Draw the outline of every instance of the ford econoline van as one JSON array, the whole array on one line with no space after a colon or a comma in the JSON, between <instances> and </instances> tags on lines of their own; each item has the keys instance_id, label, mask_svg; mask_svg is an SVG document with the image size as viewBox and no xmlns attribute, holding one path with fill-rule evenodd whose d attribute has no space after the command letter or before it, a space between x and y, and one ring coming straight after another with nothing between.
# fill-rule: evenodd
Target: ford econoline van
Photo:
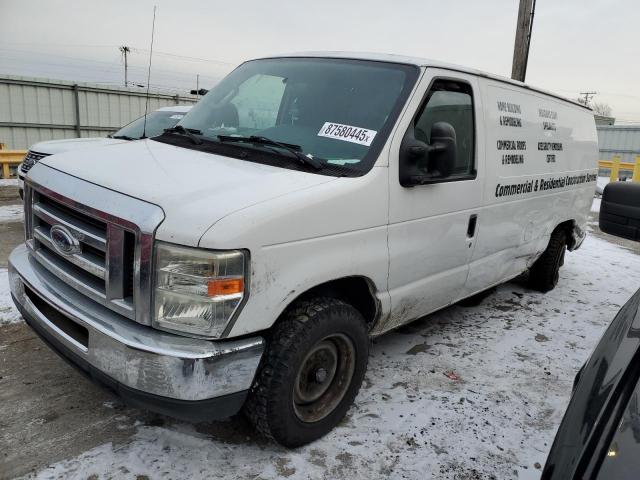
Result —
<instances>
[{"instance_id":1,"label":"ford econoline van","mask_svg":"<svg viewBox=\"0 0 640 480\"><path fill-rule=\"evenodd\" d=\"M429 60L388 55L319 53L256 59L242 64L207 93L175 127L152 139L46 157L34 166L25 180L25 243L11 253L9 274L13 297L28 324L58 353L132 404L192 421L226 417L243 410L261 433L290 448L324 436L342 419L356 397L365 374L371 338L527 272L532 286L544 292L555 287L566 252L580 247L595 188L598 149L593 113L582 105L505 78Z\"/></svg>"}]
</instances>

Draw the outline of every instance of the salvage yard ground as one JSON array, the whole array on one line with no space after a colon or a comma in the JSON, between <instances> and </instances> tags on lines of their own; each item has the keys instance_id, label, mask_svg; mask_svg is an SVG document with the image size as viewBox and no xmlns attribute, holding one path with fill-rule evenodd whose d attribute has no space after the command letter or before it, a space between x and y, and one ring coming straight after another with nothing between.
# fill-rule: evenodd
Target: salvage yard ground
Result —
<instances>
[{"instance_id":1,"label":"salvage yard ground","mask_svg":"<svg viewBox=\"0 0 640 480\"><path fill-rule=\"evenodd\" d=\"M172 478L333 479L413 478L462 479L537 479L570 396L572 380L614 315L640 285L640 251L632 244L616 242L596 230L577 253L568 254L558 288L545 295L530 290L518 280L499 287L476 307L453 306L374 341L365 383L346 419L328 436L308 446L290 452L257 437L241 416L222 422L193 425L124 407L116 398L89 383L35 338L11 306L5 269L0 268L0 344L0 479L23 475L40 479ZM7 241L0 228L0 243Z\"/></svg>"}]
</instances>

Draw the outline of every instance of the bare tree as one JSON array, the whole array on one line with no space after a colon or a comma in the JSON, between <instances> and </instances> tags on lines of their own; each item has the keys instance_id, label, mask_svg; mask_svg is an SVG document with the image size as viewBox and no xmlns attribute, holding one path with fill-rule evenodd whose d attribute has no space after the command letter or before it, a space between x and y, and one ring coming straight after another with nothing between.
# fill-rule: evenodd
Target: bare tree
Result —
<instances>
[{"instance_id":1,"label":"bare tree","mask_svg":"<svg viewBox=\"0 0 640 480\"><path fill-rule=\"evenodd\" d=\"M612 115L612 108L607 104L603 102L594 102L591 106L595 114L602 116L609 117Z\"/></svg>"}]
</instances>

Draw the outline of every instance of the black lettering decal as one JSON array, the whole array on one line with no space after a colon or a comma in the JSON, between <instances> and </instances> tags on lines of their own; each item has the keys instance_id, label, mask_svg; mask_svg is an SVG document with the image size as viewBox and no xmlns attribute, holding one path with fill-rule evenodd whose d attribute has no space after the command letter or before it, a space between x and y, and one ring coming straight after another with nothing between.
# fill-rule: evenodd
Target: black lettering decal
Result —
<instances>
[{"instance_id":1,"label":"black lettering decal","mask_svg":"<svg viewBox=\"0 0 640 480\"><path fill-rule=\"evenodd\" d=\"M518 117L509 116L505 115L501 115L499 120L501 126L518 127L522 127L522 123L520 118Z\"/></svg>"},{"instance_id":2,"label":"black lettering decal","mask_svg":"<svg viewBox=\"0 0 640 480\"><path fill-rule=\"evenodd\" d=\"M497 101L497 106L499 111L504 112L510 113L521 114L521 109L520 105L503 101Z\"/></svg>"}]
</instances>

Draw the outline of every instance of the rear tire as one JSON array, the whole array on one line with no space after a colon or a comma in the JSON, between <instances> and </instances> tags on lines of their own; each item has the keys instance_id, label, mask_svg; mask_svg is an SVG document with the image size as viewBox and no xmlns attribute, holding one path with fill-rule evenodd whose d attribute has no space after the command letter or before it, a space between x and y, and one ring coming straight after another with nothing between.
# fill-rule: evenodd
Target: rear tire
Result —
<instances>
[{"instance_id":1,"label":"rear tire","mask_svg":"<svg viewBox=\"0 0 640 480\"><path fill-rule=\"evenodd\" d=\"M286 447L294 448L306 444L323 436L335 427L344 417L357 395L365 374L368 360L369 340L366 323L360 312L350 305L337 299L323 297L297 302L285 313L283 318L273 327L261 365L244 408L245 414L260 433Z\"/></svg>"},{"instance_id":2,"label":"rear tire","mask_svg":"<svg viewBox=\"0 0 640 480\"><path fill-rule=\"evenodd\" d=\"M565 230L557 229L552 234L547 248L530 269L529 282L532 288L542 292L547 292L555 288L559 279L559 269L564 263L567 242Z\"/></svg>"}]
</instances>

